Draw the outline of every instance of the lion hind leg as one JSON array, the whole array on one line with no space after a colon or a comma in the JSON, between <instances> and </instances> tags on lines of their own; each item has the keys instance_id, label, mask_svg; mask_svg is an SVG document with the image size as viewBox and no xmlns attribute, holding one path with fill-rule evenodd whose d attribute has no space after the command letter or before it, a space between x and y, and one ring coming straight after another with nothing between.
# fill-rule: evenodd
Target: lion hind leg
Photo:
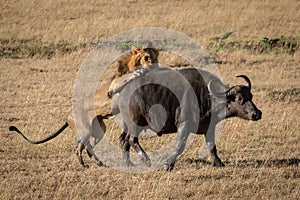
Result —
<instances>
[{"instance_id":1,"label":"lion hind leg","mask_svg":"<svg viewBox=\"0 0 300 200\"><path fill-rule=\"evenodd\" d=\"M94 147L101 141L104 135L106 130L106 126L101 116L98 116L93 119L91 124L90 131L91 135L86 142L86 151L89 157L94 160L97 164L99 166L103 166L103 164L97 156L94 151ZM93 145L91 145L91 139L93 139L94 140Z\"/></svg>"},{"instance_id":2,"label":"lion hind leg","mask_svg":"<svg viewBox=\"0 0 300 200\"><path fill-rule=\"evenodd\" d=\"M85 145L80 142L82 141L78 141L77 144L74 149L74 153L75 153L79 161L82 166L87 168L89 167L83 160L82 153L85 148Z\"/></svg>"},{"instance_id":3,"label":"lion hind leg","mask_svg":"<svg viewBox=\"0 0 300 200\"><path fill-rule=\"evenodd\" d=\"M104 165L101 161L96 155L94 151L92 146L89 144L88 144L86 148L86 151L89 157L95 161L98 166L102 166Z\"/></svg>"}]
</instances>

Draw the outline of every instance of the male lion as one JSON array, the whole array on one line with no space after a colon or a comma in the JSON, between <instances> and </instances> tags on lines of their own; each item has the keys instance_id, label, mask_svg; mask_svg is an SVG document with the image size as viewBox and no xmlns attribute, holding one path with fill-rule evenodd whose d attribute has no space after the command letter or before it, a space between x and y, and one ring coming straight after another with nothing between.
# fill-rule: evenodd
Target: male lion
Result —
<instances>
[{"instance_id":1,"label":"male lion","mask_svg":"<svg viewBox=\"0 0 300 200\"><path fill-rule=\"evenodd\" d=\"M113 116L112 111L112 99L108 97L108 91L112 91L129 80L139 76L138 69L157 66L158 60L158 50L150 47L145 47L139 48L134 46L129 53L122 56L118 62L116 74L113 77L106 81L102 81L94 94L88 96L82 100L76 103L67 118L66 122L55 132L49 136L39 141L34 141L27 138L19 129L14 126L9 127L9 131L15 131L21 135L26 141L32 144L40 144L48 141L56 137L65 129L69 126L77 135L77 142L74 150L78 158L81 165L87 167L82 158L82 152L86 147L86 151L89 157L94 159L100 167L103 164L93 151L93 147L90 142L91 135L95 140L95 144L100 141L106 131L106 127L103 120ZM126 80L119 80L126 73Z\"/></svg>"}]
</instances>

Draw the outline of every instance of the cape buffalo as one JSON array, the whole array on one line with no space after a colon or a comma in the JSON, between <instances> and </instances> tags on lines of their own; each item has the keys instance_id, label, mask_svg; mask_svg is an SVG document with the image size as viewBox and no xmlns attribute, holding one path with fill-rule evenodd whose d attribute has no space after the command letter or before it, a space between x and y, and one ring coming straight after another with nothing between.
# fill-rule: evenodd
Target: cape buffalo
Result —
<instances>
[{"instance_id":1,"label":"cape buffalo","mask_svg":"<svg viewBox=\"0 0 300 200\"><path fill-rule=\"evenodd\" d=\"M187 139L190 133L199 134L204 134L206 143L210 151L213 166L224 166L221 160L218 156L214 137L216 125L223 119L236 116L247 120L251 120L255 121L261 119L262 113L255 105L252 101L251 86L250 79L244 75L236 76L243 78L249 85L237 85L227 89L223 92L217 92L212 86L219 82L213 79L207 84L201 74L208 74L195 68L184 68L179 70L165 69L152 69L140 77L125 84L119 93L111 95L118 95L117 101L115 105L117 112L120 112L124 123L124 131L120 137L124 159L128 167L132 165L129 154L130 145L134 148L141 158L144 163L150 165L150 160L148 156L140 145L138 139L140 132L145 129L150 129L156 132L158 136L164 134L177 132L175 149L169 158L164 162L164 170L172 170L177 158L183 151L185 147Z\"/></svg>"}]
</instances>

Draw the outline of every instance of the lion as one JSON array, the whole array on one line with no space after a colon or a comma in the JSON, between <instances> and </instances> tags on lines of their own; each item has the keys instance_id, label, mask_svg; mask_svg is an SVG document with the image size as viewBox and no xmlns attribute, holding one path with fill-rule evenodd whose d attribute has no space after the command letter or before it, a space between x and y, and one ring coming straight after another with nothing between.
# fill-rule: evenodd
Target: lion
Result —
<instances>
[{"instance_id":1,"label":"lion","mask_svg":"<svg viewBox=\"0 0 300 200\"><path fill-rule=\"evenodd\" d=\"M157 49L149 47L144 47L140 48L133 46L130 52L122 56L118 61L117 70L113 76L107 80L101 82L94 94L91 94L75 104L73 108L70 112L64 124L59 129L49 136L38 141L29 140L16 126L10 126L8 130L17 132L28 142L32 144L40 144L49 141L57 136L61 133L69 126L77 135L77 142L74 151L78 158L81 165L88 168L88 166L84 161L82 155L83 150L85 149L89 157L96 161L97 165L102 166L103 164L93 151L93 146L90 141L90 137L94 138L94 146L101 140L106 130L106 126L103 120L108 119L114 115L112 111L113 99L109 98L108 92L112 91L128 81L135 78L140 74L139 70L157 66L158 60L157 58L159 53ZM120 78L125 74L126 80Z\"/></svg>"}]
</instances>

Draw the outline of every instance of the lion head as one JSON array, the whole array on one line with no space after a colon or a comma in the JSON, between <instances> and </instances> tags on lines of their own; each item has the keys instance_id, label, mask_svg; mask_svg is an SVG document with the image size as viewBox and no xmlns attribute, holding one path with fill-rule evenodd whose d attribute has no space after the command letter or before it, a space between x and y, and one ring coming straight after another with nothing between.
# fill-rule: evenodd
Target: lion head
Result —
<instances>
[{"instance_id":1,"label":"lion head","mask_svg":"<svg viewBox=\"0 0 300 200\"><path fill-rule=\"evenodd\" d=\"M158 63L158 59L157 59L159 52L157 49L150 47L145 47L139 48L135 46L133 46L129 54L126 55L118 61L118 75L120 76L128 72L129 71L133 71L137 69L138 68L149 68L154 66Z\"/></svg>"}]
</instances>

